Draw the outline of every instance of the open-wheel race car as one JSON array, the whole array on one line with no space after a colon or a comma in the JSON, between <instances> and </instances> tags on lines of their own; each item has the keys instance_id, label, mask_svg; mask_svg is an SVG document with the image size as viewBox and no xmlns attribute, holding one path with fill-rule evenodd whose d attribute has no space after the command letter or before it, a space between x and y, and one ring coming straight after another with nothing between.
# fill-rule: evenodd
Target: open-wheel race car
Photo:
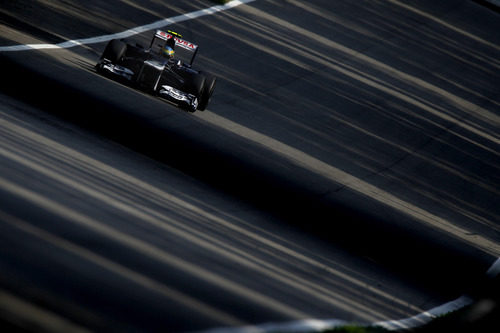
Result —
<instances>
[{"instance_id":1,"label":"open-wheel race car","mask_svg":"<svg viewBox=\"0 0 500 333\"><path fill-rule=\"evenodd\" d=\"M199 46L184 39L181 35L172 31L165 32L157 29L148 48L144 48L139 45L133 45L123 40L116 39L109 41L99 61L95 66L97 71L106 76L118 79L139 89L171 102L184 109L193 112L197 110L205 110L215 89L216 77L212 75L193 69L192 66Z\"/></svg>"}]
</instances>

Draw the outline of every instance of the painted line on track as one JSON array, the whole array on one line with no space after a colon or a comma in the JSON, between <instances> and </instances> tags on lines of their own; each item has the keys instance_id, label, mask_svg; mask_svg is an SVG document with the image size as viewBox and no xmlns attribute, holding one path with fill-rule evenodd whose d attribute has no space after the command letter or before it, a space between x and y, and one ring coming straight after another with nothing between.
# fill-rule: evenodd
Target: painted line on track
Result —
<instances>
[{"instance_id":1,"label":"painted line on track","mask_svg":"<svg viewBox=\"0 0 500 333\"><path fill-rule=\"evenodd\" d=\"M235 7L244 4L252 2L257 0L233 0L223 5L218 5L173 17L167 18L145 25L137 27L118 33L88 38L65 41L57 44L30 44L6 46L0 46L0 52L8 52L34 50L49 49L64 49L84 45L100 43L109 41L113 39L122 39L148 31L161 28L170 25L194 19L201 17L218 13Z\"/></svg>"},{"instance_id":2,"label":"painted line on track","mask_svg":"<svg viewBox=\"0 0 500 333\"><path fill-rule=\"evenodd\" d=\"M232 327L209 329L199 333L273 333L277 332L284 333L306 333L321 332L352 324L357 325L357 323L336 319L323 320L307 319L305 320L300 320L283 323L267 323L259 325L246 326L242 327ZM467 296L462 296L454 300L431 309L414 316L405 319L382 321L367 325L365 324L358 324L362 326L382 327L390 331L415 328L426 324L437 317L460 309L473 303L473 299ZM488 270L485 274L492 279L500 273L500 258L497 259Z\"/></svg>"}]
</instances>

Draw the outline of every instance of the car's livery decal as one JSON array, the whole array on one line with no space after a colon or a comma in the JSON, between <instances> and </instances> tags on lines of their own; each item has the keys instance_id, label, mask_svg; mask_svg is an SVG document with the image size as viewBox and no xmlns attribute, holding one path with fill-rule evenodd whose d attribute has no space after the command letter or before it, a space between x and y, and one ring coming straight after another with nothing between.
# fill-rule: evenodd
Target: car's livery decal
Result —
<instances>
[{"instance_id":1,"label":"car's livery decal","mask_svg":"<svg viewBox=\"0 0 500 333\"><path fill-rule=\"evenodd\" d=\"M176 45L189 50L194 51L199 47L195 44L166 32L160 30L156 30L155 36L161 39L166 40L173 38L175 39Z\"/></svg>"}]
</instances>

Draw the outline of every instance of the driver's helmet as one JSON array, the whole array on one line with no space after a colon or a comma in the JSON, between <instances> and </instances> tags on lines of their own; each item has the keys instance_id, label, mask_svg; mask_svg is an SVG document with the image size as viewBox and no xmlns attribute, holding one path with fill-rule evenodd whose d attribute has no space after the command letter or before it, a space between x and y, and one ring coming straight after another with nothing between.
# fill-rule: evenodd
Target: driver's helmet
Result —
<instances>
[{"instance_id":1,"label":"driver's helmet","mask_svg":"<svg viewBox=\"0 0 500 333\"><path fill-rule=\"evenodd\" d=\"M173 48L169 46L166 46L162 48L162 54L167 58L173 58L174 56L174 52Z\"/></svg>"}]
</instances>

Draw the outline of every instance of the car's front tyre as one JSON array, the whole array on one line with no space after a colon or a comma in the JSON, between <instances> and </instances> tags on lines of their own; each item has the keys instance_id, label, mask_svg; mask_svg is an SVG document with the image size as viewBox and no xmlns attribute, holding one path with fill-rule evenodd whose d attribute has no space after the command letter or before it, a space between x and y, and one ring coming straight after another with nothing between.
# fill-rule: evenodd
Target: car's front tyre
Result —
<instances>
[{"instance_id":1,"label":"car's front tyre","mask_svg":"<svg viewBox=\"0 0 500 333\"><path fill-rule=\"evenodd\" d=\"M203 90L198 108L198 110L203 111L206 109L213 93L215 89L216 83L216 77L208 74L204 74L205 76L205 82Z\"/></svg>"},{"instance_id":2,"label":"car's front tyre","mask_svg":"<svg viewBox=\"0 0 500 333\"><path fill-rule=\"evenodd\" d=\"M195 75L192 77L191 86L191 91L190 93L195 96L196 96L196 103L192 103L190 111L193 112L200 109L199 104L203 94L203 90L205 85L205 77L202 75Z\"/></svg>"}]
</instances>

